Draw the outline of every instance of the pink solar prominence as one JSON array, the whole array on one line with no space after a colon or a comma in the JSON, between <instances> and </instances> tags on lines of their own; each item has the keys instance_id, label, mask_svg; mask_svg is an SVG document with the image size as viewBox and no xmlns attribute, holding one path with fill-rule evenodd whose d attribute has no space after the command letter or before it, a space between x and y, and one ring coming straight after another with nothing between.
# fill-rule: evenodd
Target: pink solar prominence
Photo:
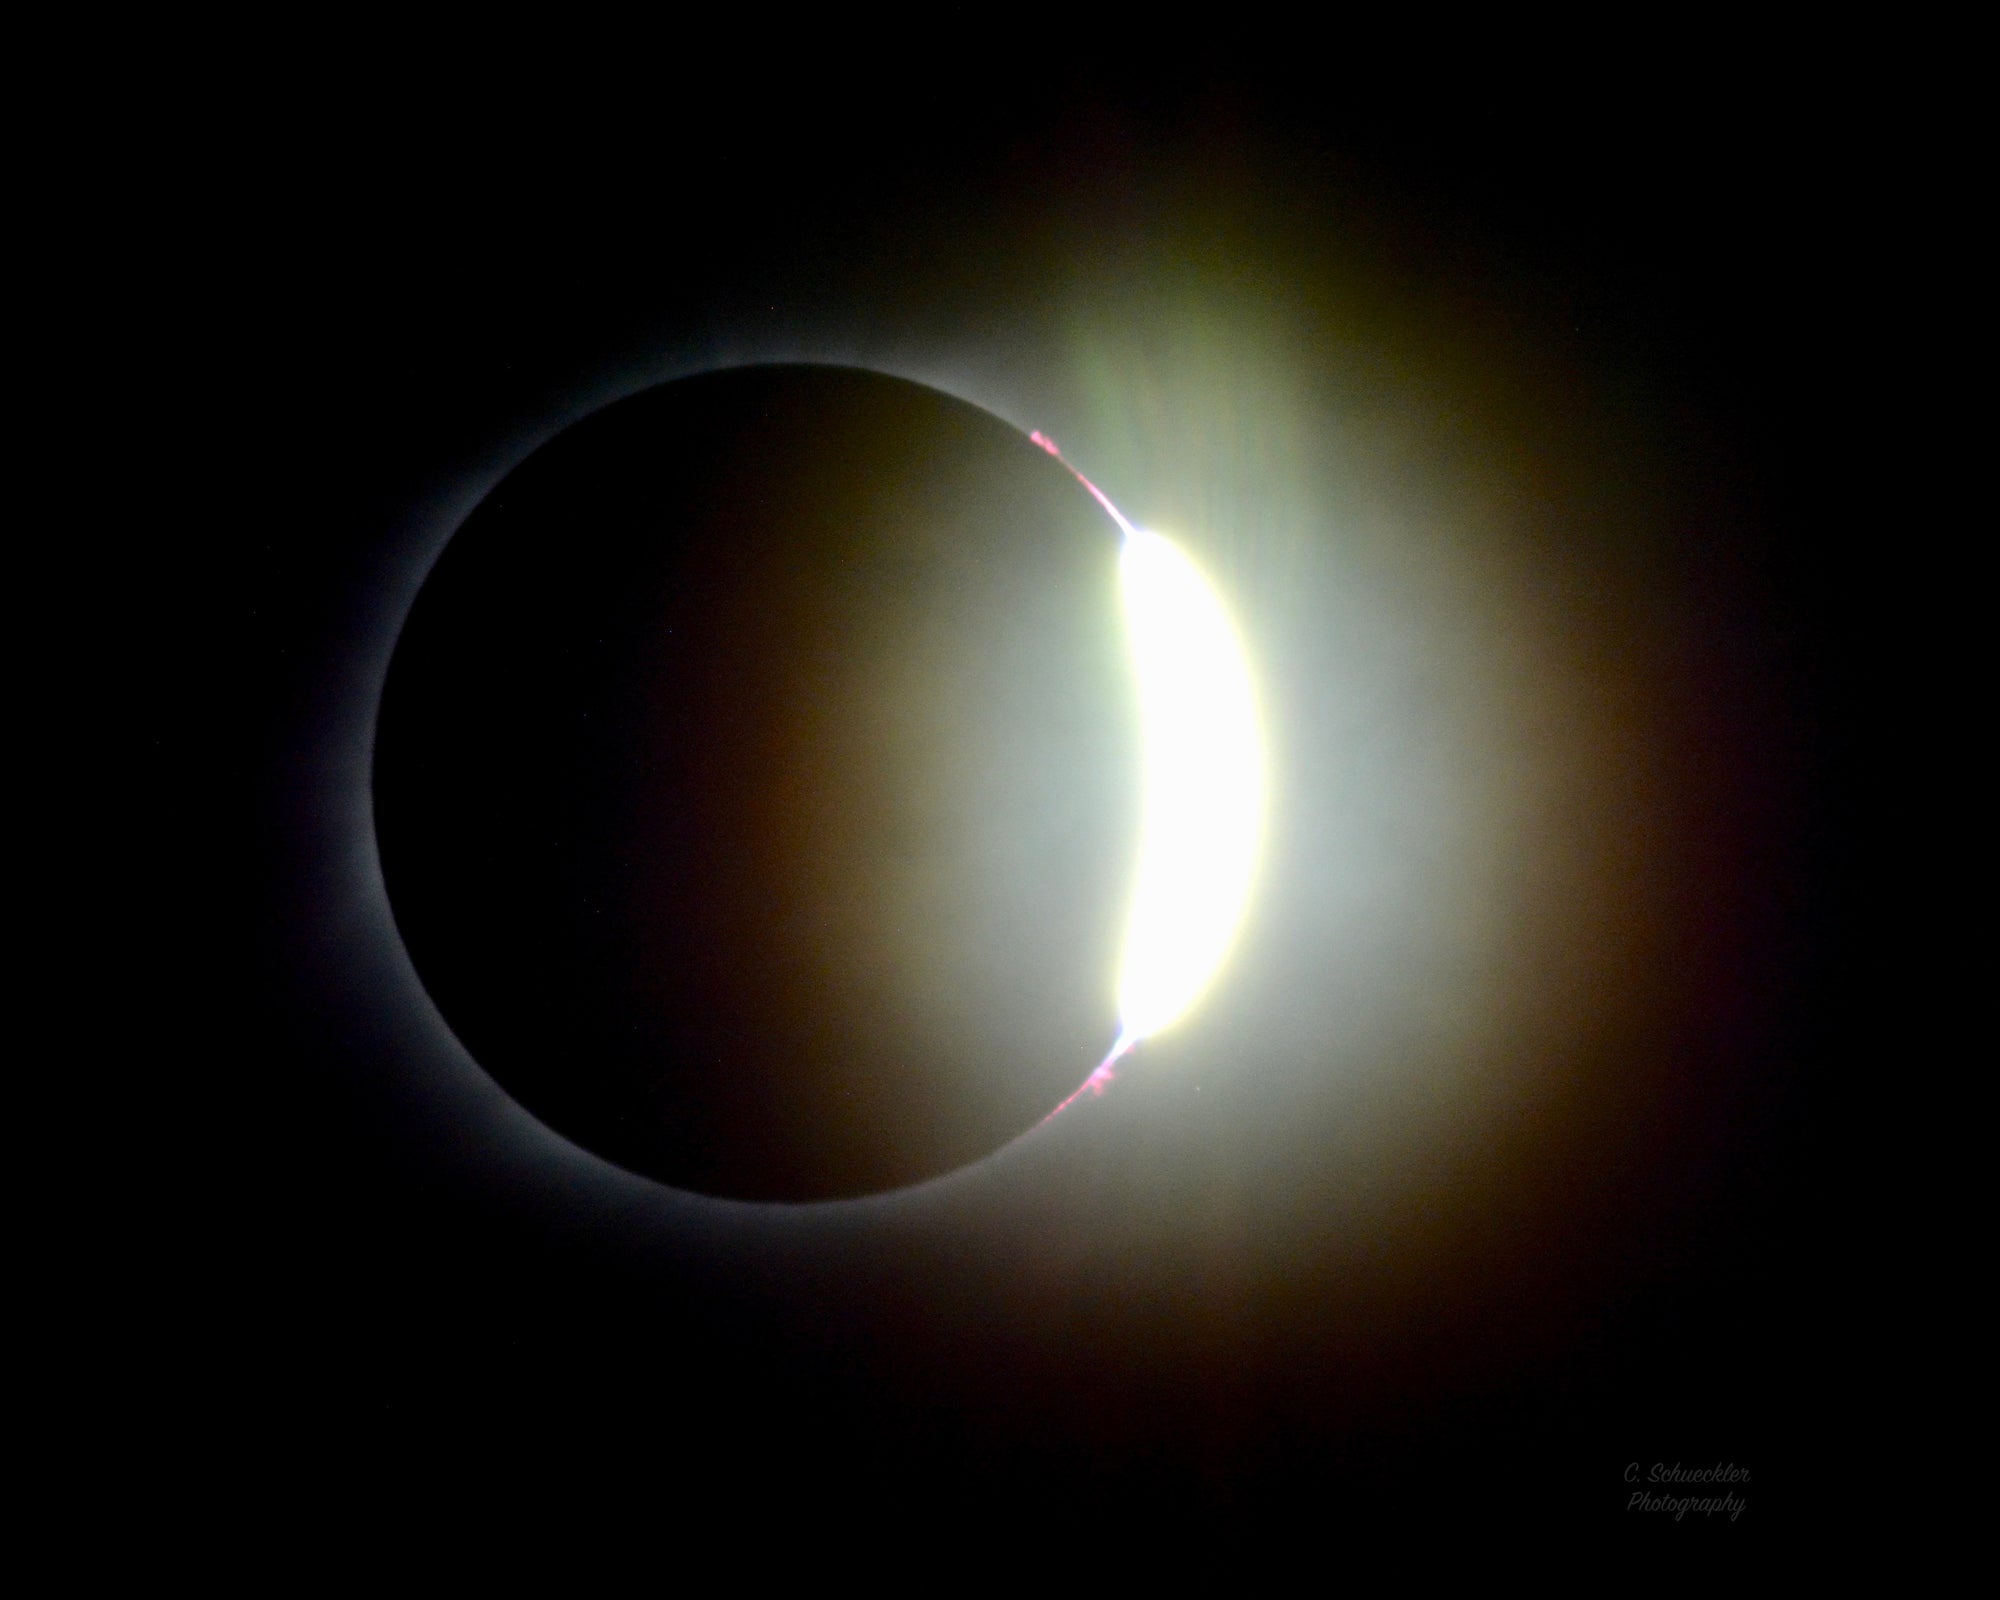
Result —
<instances>
[{"instance_id":1,"label":"pink solar prominence","mask_svg":"<svg viewBox=\"0 0 2000 1600\"><path fill-rule=\"evenodd\" d=\"M1100 1097L1118 1076L1118 1063L1136 1047L1138 1039L1128 1033L1122 1032L1108 1054L1079 1087L1043 1119L1044 1126L1087 1094L1093 1098Z\"/></svg>"}]
</instances>

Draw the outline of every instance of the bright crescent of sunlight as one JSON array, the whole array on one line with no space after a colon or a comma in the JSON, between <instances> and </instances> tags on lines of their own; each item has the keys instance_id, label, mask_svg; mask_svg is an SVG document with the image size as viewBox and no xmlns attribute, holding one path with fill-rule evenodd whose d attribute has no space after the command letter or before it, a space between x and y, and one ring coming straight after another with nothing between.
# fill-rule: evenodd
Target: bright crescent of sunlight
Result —
<instances>
[{"instance_id":1,"label":"bright crescent of sunlight","mask_svg":"<svg viewBox=\"0 0 2000 1600\"><path fill-rule=\"evenodd\" d=\"M1264 773L1254 694L1247 659L1219 596L1184 551L1159 534L1133 529L1122 547L1120 570L1124 615L1140 701L1144 772L1140 858L1117 986L1122 1033L1135 1041L1169 1026L1193 1005L1221 967L1244 915L1263 828Z\"/></svg>"}]
</instances>

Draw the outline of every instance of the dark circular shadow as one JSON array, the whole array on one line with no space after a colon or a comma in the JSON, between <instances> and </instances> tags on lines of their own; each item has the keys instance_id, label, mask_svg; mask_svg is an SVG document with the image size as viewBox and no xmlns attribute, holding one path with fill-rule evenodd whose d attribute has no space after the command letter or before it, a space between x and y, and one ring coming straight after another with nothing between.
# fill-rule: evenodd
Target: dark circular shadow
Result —
<instances>
[{"instance_id":1,"label":"dark circular shadow","mask_svg":"<svg viewBox=\"0 0 2000 1600\"><path fill-rule=\"evenodd\" d=\"M704 1194L780 1201L852 1196L914 1183L978 1159L1033 1125L1088 1072L1116 1028L1111 988L1138 813L1136 728L1116 609L1116 532L1062 468L1011 427L976 407L904 380L840 368L765 366L684 379L623 400L570 428L509 473L458 530L422 588L393 653L381 706L373 775L377 836L395 919L425 986L464 1045L512 1096L555 1131L625 1168Z\"/></svg>"}]
</instances>

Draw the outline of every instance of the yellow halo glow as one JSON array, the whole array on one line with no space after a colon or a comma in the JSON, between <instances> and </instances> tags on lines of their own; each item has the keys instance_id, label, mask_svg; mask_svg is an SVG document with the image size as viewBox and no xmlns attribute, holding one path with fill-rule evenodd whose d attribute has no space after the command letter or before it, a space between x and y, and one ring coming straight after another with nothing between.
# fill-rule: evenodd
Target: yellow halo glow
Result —
<instances>
[{"instance_id":1,"label":"yellow halo glow","mask_svg":"<svg viewBox=\"0 0 2000 1600\"><path fill-rule=\"evenodd\" d=\"M1122 600L1140 701L1144 772L1140 864L1126 935L1117 995L1122 1033L1133 1040L1156 1033L1186 1013L1220 968L1242 920L1260 843L1264 805L1264 770L1248 661L1219 597L1188 556L1164 536L1132 529L1123 545L1120 566Z\"/></svg>"}]
</instances>

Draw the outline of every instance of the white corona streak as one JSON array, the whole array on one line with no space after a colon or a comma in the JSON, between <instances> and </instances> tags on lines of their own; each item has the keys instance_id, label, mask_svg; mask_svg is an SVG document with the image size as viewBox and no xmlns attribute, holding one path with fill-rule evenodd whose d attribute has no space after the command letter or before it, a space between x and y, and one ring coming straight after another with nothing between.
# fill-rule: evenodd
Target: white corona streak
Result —
<instances>
[{"instance_id":1,"label":"white corona streak","mask_svg":"<svg viewBox=\"0 0 2000 1600\"><path fill-rule=\"evenodd\" d=\"M1264 773L1253 686L1245 653L1218 595L1189 557L1168 539L1128 525L1119 565L1124 615L1140 703L1143 754L1142 827L1138 875L1129 914L1117 991L1122 1039L1136 1041L1172 1024L1197 1000L1223 963L1243 917L1259 850L1264 810Z\"/></svg>"}]
</instances>

